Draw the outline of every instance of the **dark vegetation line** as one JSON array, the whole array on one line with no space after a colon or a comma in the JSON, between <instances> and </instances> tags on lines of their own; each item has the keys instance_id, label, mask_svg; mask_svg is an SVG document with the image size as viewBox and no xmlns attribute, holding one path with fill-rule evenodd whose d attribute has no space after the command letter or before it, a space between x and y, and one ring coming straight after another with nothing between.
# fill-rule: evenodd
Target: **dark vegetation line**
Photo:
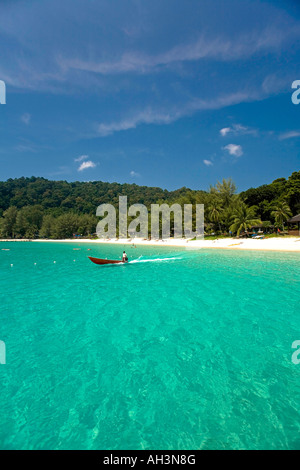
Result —
<instances>
[{"instance_id":1,"label":"dark vegetation line","mask_svg":"<svg viewBox=\"0 0 300 470\"><path fill-rule=\"evenodd\" d=\"M5 238L69 238L76 234L88 237L94 234L98 219L95 214L98 206L103 203L113 204L118 209L119 195L128 196L128 204L141 203L149 208L153 203L201 204L205 204L205 232L222 234L239 233L255 225L284 229L285 222L291 217L300 213L300 171L293 173L288 179L280 178L267 185L249 189L237 195L235 183L230 179L219 182L208 191L192 190L185 187L174 191L169 191L156 187L139 186L135 184L104 183L99 181L89 182L52 181L39 177L12 179L0 183L0 237Z\"/></svg>"}]
</instances>

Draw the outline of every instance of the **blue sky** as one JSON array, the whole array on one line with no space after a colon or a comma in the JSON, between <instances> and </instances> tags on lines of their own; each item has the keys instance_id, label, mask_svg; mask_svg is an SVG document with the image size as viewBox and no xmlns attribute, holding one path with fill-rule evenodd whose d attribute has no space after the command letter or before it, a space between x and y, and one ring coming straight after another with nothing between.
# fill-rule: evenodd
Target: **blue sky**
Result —
<instances>
[{"instance_id":1,"label":"blue sky","mask_svg":"<svg viewBox=\"0 0 300 470\"><path fill-rule=\"evenodd\" d=\"M7 90L6 105L0 105L0 142L1 180L24 176L42 176L46 178L73 181L95 180L125 182L174 189L185 186L195 189L206 189L220 179L232 177L240 190L270 182L299 170L300 106L292 105L292 82L300 78L300 6L298 1L214 0L2 0L0 4L0 80L5 81Z\"/></svg>"}]
</instances>

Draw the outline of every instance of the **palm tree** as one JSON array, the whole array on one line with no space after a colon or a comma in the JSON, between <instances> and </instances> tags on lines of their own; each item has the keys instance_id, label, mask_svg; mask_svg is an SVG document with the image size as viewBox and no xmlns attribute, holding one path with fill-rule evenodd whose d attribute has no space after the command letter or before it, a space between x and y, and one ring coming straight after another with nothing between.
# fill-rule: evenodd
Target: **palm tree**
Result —
<instances>
[{"instance_id":1,"label":"palm tree","mask_svg":"<svg viewBox=\"0 0 300 470\"><path fill-rule=\"evenodd\" d=\"M216 187L216 191L218 192L222 199L223 203L225 207L229 206L230 203L236 191L236 186L234 182L233 182L231 178L227 179L223 179L222 182L217 182Z\"/></svg>"},{"instance_id":2,"label":"palm tree","mask_svg":"<svg viewBox=\"0 0 300 470\"><path fill-rule=\"evenodd\" d=\"M230 226L232 222L233 215L235 211L240 205L242 201L239 196L240 195L232 194L230 202L227 206L222 203L222 210L220 222L221 222L223 230L224 230L224 226L227 232L230 230Z\"/></svg>"},{"instance_id":3,"label":"palm tree","mask_svg":"<svg viewBox=\"0 0 300 470\"><path fill-rule=\"evenodd\" d=\"M233 212L233 223L229 229L233 232L237 232L238 237L241 231L242 230L246 230L245 231L253 226L261 223L260 219L256 217L255 208L251 207L249 209L245 203L241 203L239 207Z\"/></svg>"},{"instance_id":4,"label":"palm tree","mask_svg":"<svg viewBox=\"0 0 300 470\"><path fill-rule=\"evenodd\" d=\"M276 224L282 226L283 232L284 230L284 222L289 219L292 215L290 208L286 202L287 201L280 201L273 208L273 212L272 210L271 214L275 219Z\"/></svg>"},{"instance_id":5,"label":"palm tree","mask_svg":"<svg viewBox=\"0 0 300 470\"><path fill-rule=\"evenodd\" d=\"M221 214L223 210L221 206L220 202L217 198L213 198L211 201L209 206L208 207L208 216L211 222L216 223L218 223L220 232L222 232L220 222Z\"/></svg>"}]
</instances>

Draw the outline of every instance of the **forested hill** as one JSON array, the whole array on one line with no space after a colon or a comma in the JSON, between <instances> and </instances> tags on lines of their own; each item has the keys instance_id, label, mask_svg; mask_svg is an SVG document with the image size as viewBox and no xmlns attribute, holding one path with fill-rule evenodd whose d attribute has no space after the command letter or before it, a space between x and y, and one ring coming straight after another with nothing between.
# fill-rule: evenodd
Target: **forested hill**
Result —
<instances>
[{"instance_id":1,"label":"forested hill","mask_svg":"<svg viewBox=\"0 0 300 470\"><path fill-rule=\"evenodd\" d=\"M18 209L27 206L40 205L46 212L57 215L71 210L75 212L95 214L96 209L99 204L106 203L110 203L117 206L119 196L123 195L128 197L128 204L142 203L149 207L149 205L161 201L173 201L188 194L193 194L200 192L190 190L185 187L174 191L169 191L156 187L139 186L135 184L128 184L108 183L99 181L87 182L50 181L41 177L35 177L27 178L23 177L18 179L10 179L5 182L0 182L0 217L9 206L14 206Z\"/></svg>"},{"instance_id":2,"label":"forested hill","mask_svg":"<svg viewBox=\"0 0 300 470\"><path fill-rule=\"evenodd\" d=\"M104 203L111 203L117 207L119 194L128 196L128 204L142 203L149 207L151 203L163 202L180 202L184 203L193 202L206 202L212 192L212 187L210 192L191 190L185 187L174 191L170 191L155 187L140 186L133 184L106 183L101 181L81 182L51 181L40 177L22 178L16 179L10 179L5 182L0 182L0 216L11 206L21 209L21 207L39 205L46 212L55 215L70 211L94 214L98 205ZM288 179L282 178L276 179L273 183L255 188L251 188L241 193L240 196L248 206L257 206L262 213L269 204L283 197L289 205L293 214L300 212L300 171L293 173Z\"/></svg>"},{"instance_id":3,"label":"forested hill","mask_svg":"<svg viewBox=\"0 0 300 470\"><path fill-rule=\"evenodd\" d=\"M264 215L264 210L273 204L280 200L285 200L294 215L299 214L300 212L300 171L298 171L293 173L288 179L282 178L277 179L270 184L266 184L256 188L251 188L244 192L240 193L240 196L248 206L257 206L262 216Z\"/></svg>"},{"instance_id":4,"label":"forested hill","mask_svg":"<svg viewBox=\"0 0 300 470\"><path fill-rule=\"evenodd\" d=\"M100 204L111 203L118 209L119 195L128 196L128 204L143 203L149 208L152 203L205 204L205 233L217 233L221 234L236 233L261 223L265 227L277 227L284 231L284 224L293 215L300 214L300 171L293 173L288 179L280 178L270 184L250 189L237 195L235 183L230 179L219 182L208 191L192 190L184 187L175 191L169 191L154 187L139 186L135 184L123 184L99 182L80 182L50 181L46 179L33 177L29 178L10 179L5 182L0 182L0 238L33 238L37 237L52 238L70 238L75 233L84 236L94 234L97 222L96 209Z\"/></svg>"}]
</instances>

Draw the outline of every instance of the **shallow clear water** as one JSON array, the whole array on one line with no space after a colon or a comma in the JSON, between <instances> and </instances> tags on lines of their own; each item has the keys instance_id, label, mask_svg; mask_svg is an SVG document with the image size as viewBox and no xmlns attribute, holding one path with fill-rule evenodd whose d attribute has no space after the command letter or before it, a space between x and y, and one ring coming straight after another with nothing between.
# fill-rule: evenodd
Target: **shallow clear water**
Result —
<instances>
[{"instance_id":1,"label":"shallow clear water","mask_svg":"<svg viewBox=\"0 0 300 470\"><path fill-rule=\"evenodd\" d=\"M0 449L300 449L300 366L292 363L292 342L300 338L299 305L300 255L291 253L261 253L218 250L185 251L181 249L150 247L125 248L131 261L143 256L138 262L113 266L98 266L91 263L86 256L118 258L123 250L123 246L44 243L0 243L0 249L10 247L10 251L0 251L1 286L0 297L0 339L6 342L7 364L0 366Z\"/></svg>"}]
</instances>

